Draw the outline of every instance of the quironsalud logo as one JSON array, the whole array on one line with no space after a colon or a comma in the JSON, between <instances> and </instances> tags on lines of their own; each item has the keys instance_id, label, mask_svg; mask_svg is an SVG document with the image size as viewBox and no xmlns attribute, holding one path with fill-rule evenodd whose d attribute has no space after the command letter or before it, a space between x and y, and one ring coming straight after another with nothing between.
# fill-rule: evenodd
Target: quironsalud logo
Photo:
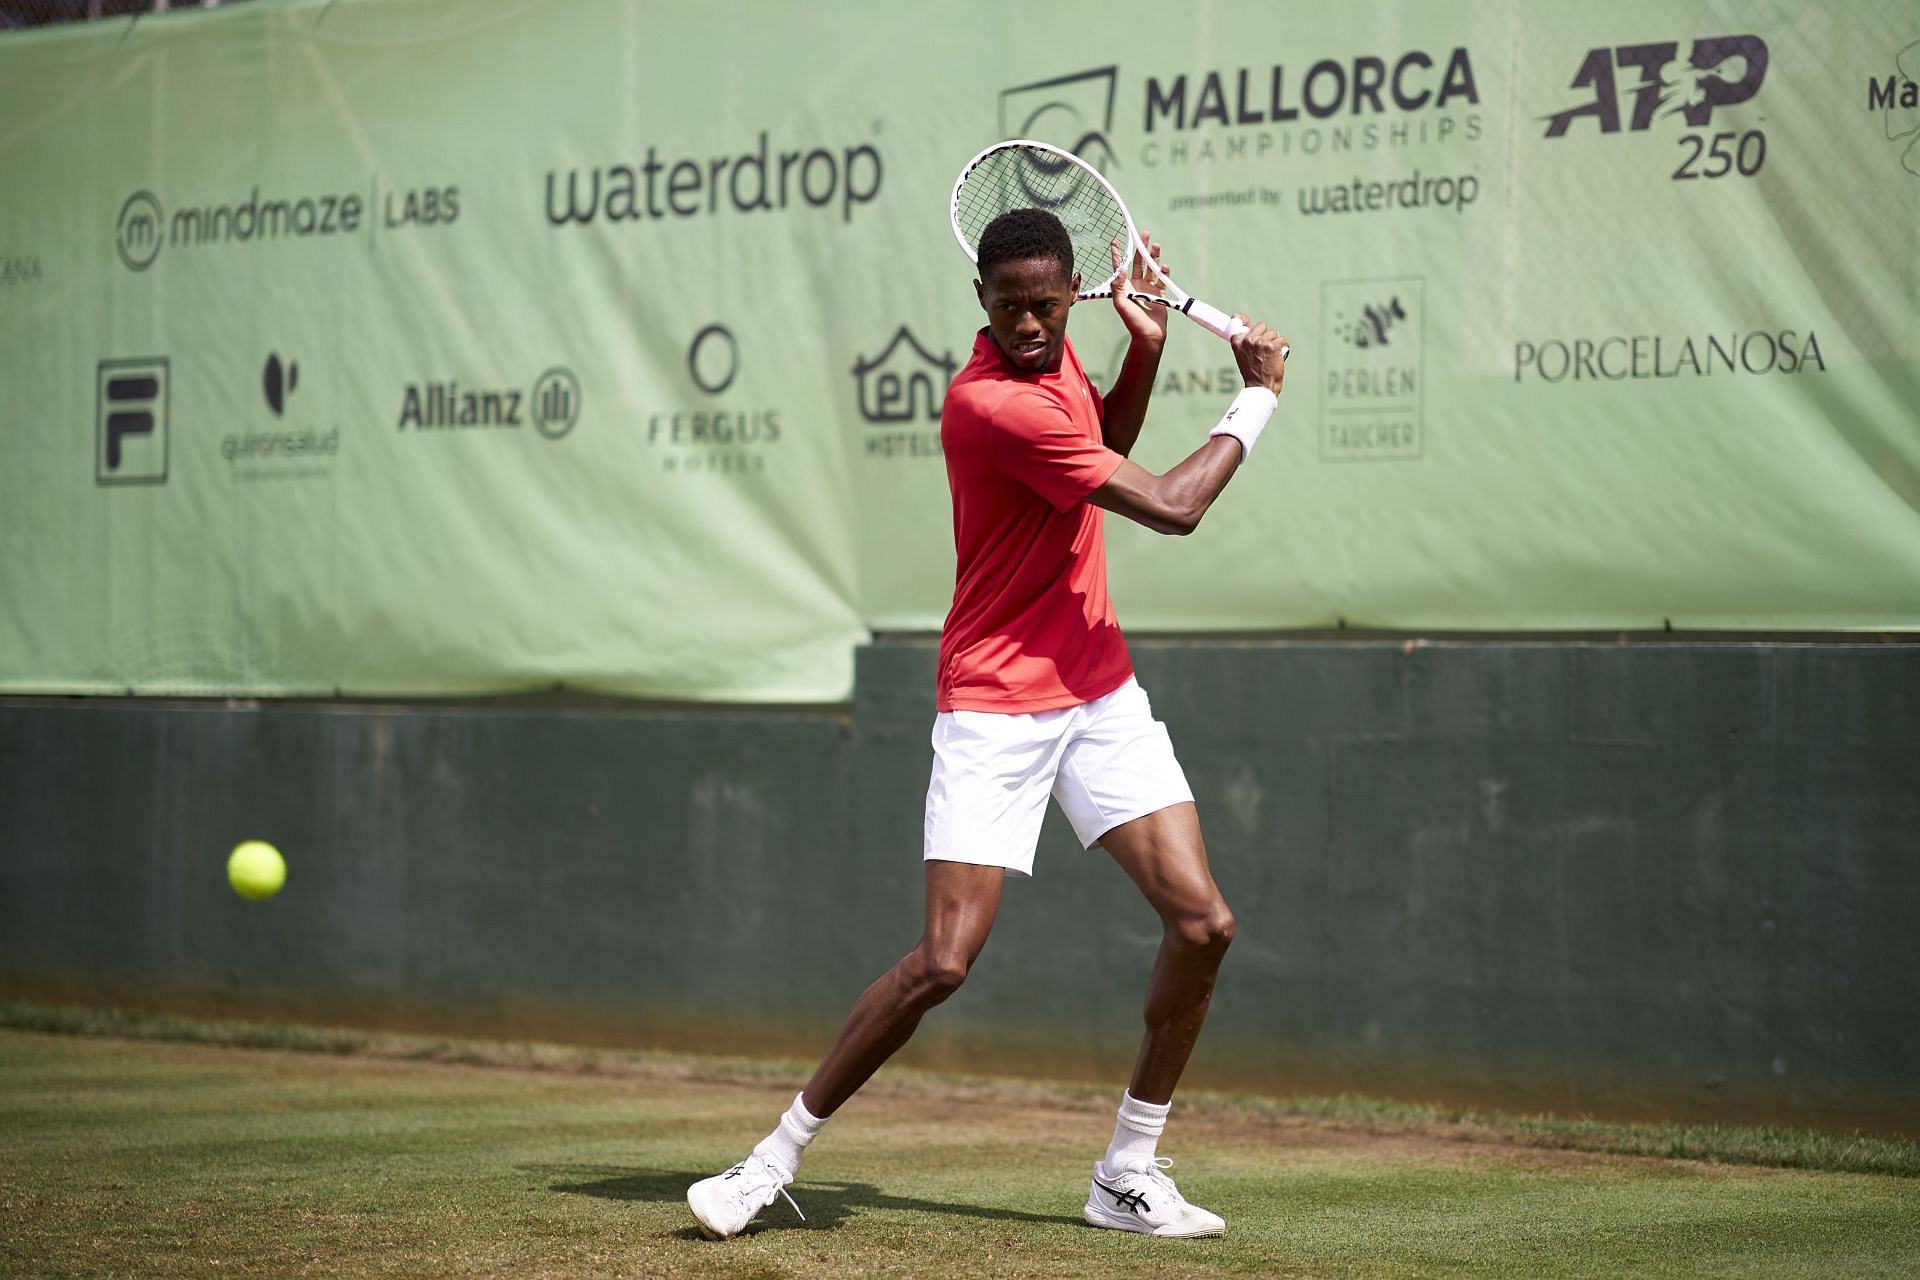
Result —
<instances>
[{"instance_id":1,"label":"quironsalud logo","mask_svg":"<svg viewBox=\"0 0 1920 1280\"><path fill-rule=\"evenodd\" d=\"M263 370L263 389L268 405L276 417L283 416L286 398L290 396L298 386L298 364L290 359L283 365L278 353L270 353Z\"/></svg>"},{"instance_id":2,"label":"quironsalud logo","mask_svg":"<svg viewBox=\"0 0 1920 1280\"><path fill-rule=\"evenodd\" d=\"M222 437L219 452L227 463L229 478L235 482L281 479L327 479L341 449L341 431L338 425L322 425L307 414L296 414L292 398L299 385L299 362L271 350L261 366L260 387L264 403L273 420L258 419Z\"/></svg>"},{"instance_id":3,"label":"quironsalud logo","mask_svg":"<svg viewBox=\"0 0 1920 1280\"><path fill-rule=\"evenodd\" d=\"M1894 72L1881 77L1869 77L1867 84L1867 109L1879 115L1884 135L1888 141L1906 141L1899 163L1910 174L1920 177L1920 39L1905 46L1894 57Z\"/></svg>"}]
</instances>

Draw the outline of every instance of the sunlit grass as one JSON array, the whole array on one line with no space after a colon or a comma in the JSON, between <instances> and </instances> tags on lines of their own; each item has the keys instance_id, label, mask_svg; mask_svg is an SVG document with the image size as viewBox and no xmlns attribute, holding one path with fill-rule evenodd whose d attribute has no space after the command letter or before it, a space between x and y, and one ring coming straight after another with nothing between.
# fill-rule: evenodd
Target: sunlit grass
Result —
<instances>
[{"instance_id":1,"label":"sunlit grass","mask_svg":"<svg viewBox=\"0 0 1920 1280\"><path fill-rule=\"evenodd\" d=\"M1163 1146L1190 1196L1228 1217L1225 1240L1175 1243L1094 1231L1078 1221L1088 1170L1109 1132L1112 1100L1097 1090L888 1072L830 1123L793 1190L809 1221L776 1204L746 1237L719 1244L698 1238L682 1201L686 1184L735 1160L770 1127L801 1074L798 1065L95 1014L10 1005L0 1037L0 1273L11 1275L860 1276L1817 1276L1920 1274L1920 1179L1799 1166L1864 1160L1841 1139L1746 1130L1673 1130L1510 1119L1354 1099L1269 1101L1208 1096L1181 1100ZM1726 1163L1568 1151L1574 1141L1622 1152L1640 1144L1706 1144ZM1870 1158L1911 1171L1913 1151L1894 1142Z\"/></svg>"}]
</instances>

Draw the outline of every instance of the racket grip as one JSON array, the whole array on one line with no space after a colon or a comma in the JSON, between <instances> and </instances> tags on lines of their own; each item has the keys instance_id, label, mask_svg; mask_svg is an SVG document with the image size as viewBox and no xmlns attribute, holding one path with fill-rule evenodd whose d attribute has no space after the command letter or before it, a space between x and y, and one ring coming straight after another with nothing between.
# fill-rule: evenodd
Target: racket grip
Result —
<instances>
[{"instance_id":1,"label":"racket grip","mask_svg":"<svg viewBox=\"0 0 1920 1280\"><path fill-rule=\"evenodd\" d=\"M1249 329L1247 324L1199 299L1195 298L1189 300L1183 310L1194 321L1222 338L1230 338Z\"/></svg>"}]
</instances>

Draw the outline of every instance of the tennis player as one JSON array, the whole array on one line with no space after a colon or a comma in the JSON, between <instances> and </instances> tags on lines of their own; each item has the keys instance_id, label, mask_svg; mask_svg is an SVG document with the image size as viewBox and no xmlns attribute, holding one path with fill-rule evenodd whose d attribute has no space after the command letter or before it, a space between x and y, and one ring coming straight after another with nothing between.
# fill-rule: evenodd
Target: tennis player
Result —
<instances>
[{"instance_id":1,"label":"tennis player","mask_svg":"<svg viewBox=\"0 0 1920 1280\"><path fill-rule=\"evenodd\" d=\"M741 1163L688 1189L689 1206L707 1236L732 1237L787 1189L821 1126L911 1037L924 1014L957 991L987 940L1007 876L1030 876L1048 795L1056 798L1082 844L1103 846L1162 917L1164 934L1145 998L1146 1030L1105 1156L1094 1165L1084 1218L1096 1226L1179 1238L1223 1235L1223 1218L1185 1200L1156 1151L1172 1098L1202 1025L1235 921L1211 876L1192 795L1166 732L1137 682L1108 594L1101 511L1112 511L1162 533L1190 533L1252 450L1284 381L1283 339L1260 323L1231 340L1246 385L1200 447L1162 476L1127 460L1141 429L1167 333L1167 308L1133 302L1116 280L1112 305L1131 337L1121 372L1104 398L1090 383L1065 333L1079 283L1068 233L1051 213L1020 208L994 219L979 239L976 293L988 321L944 400L941 433L952 496L958 578L940 646L933 762L924 818L925 931L917 946L862 994L830 1051L769 1136ZM1136 259L1129 288L1157 293L1152 273Z\"/></svg>"}]
</instances>

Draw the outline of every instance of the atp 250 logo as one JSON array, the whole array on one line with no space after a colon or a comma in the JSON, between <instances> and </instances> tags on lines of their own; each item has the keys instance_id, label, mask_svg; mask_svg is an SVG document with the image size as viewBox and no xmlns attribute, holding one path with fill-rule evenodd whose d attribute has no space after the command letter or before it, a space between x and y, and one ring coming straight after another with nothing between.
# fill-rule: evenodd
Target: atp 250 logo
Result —
<instances>
[{"instance_id":1,"label":"atp 250 logo","mask_svg":"<svg viewBox=\"0 0 1920 1280\"><path fill-rule=\"evenodd\" d=\"M1753 101L1765 80L1769 57L1766 42L1754 34L1697 38L1685 46L1673 40L1588 50L1575 73L1569 88L1587 92L1584 100L1545 117L1547 139L1560 139L1590 119L1599 135L1647 133L1678 118L1689 131L1678 138L1682 156L1671 175L1674 180L1719 179L1731 176L1751 177L1762 169L1767 155L1767 136L1758 128L1711 131L1718 113Z\"/></svg>"}]
</instances>

